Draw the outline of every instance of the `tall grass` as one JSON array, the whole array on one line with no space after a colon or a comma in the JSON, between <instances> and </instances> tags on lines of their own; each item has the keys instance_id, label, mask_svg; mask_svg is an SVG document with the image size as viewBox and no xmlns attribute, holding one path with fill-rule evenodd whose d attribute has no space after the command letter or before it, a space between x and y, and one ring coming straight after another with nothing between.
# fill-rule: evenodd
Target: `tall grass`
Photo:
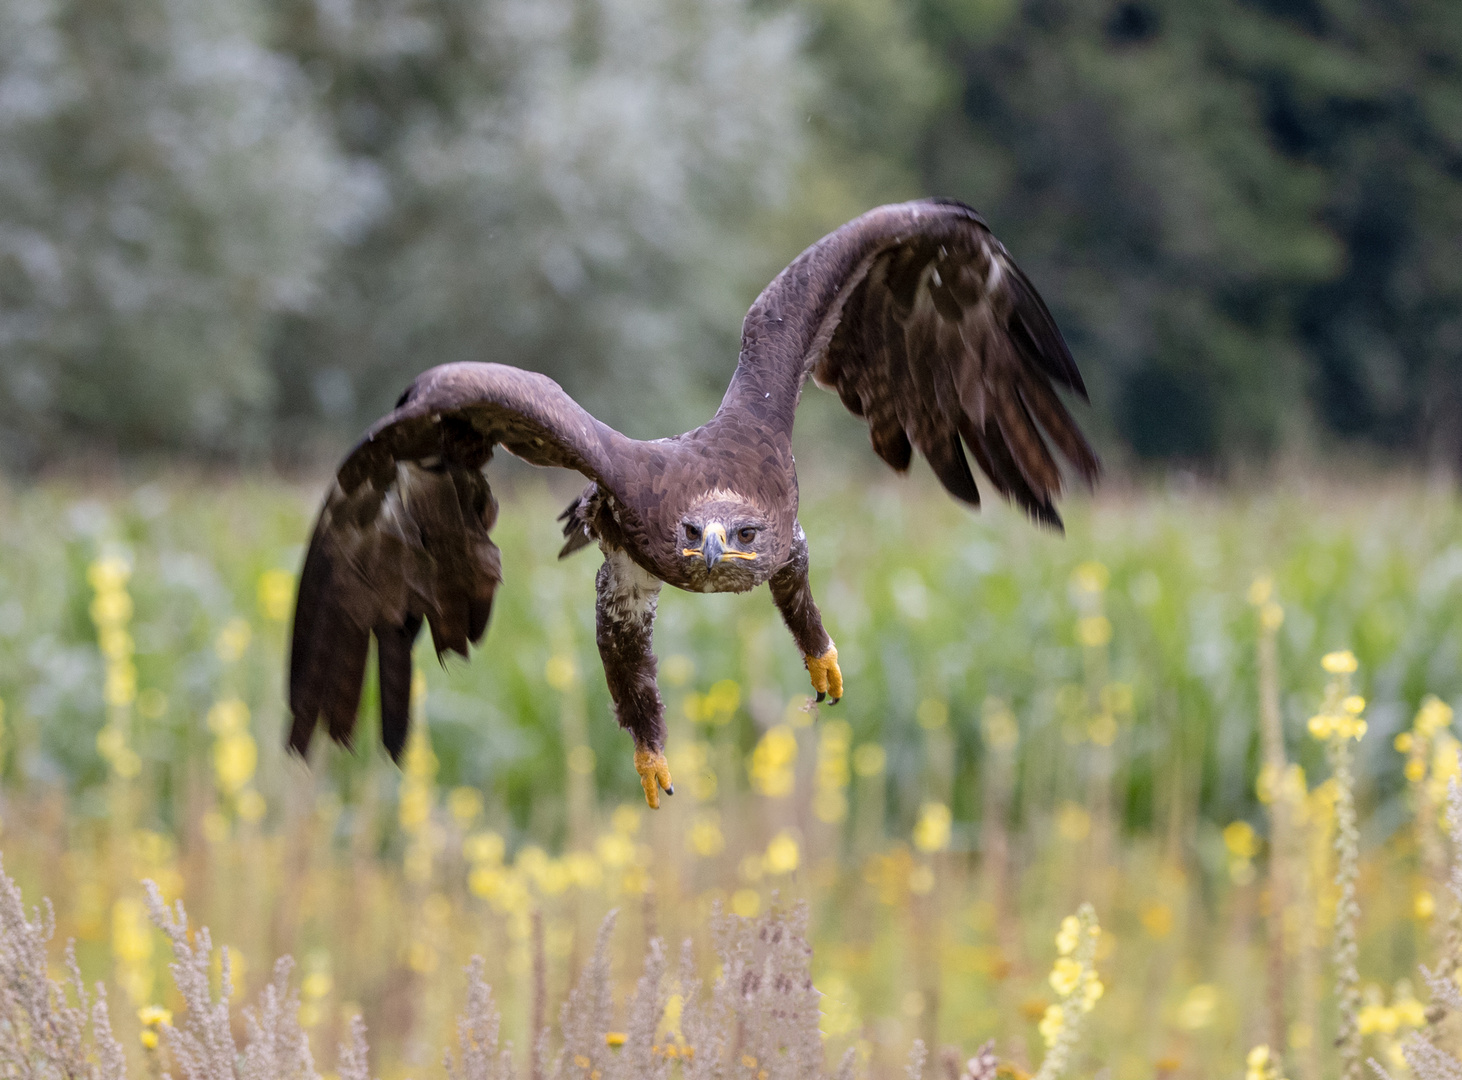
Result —
<instances>
[{"instance_id":1,"label":"tall grass","mask_svg":"<svg viewBox=\"0 0 1462 1080\"><path fill-rule=\"evenodd\" d=\"M972 518L924 488L827 474L804 480L816 589L848 680L844 703L808 712L805 671L766 597L664 596L657 636L678 794L654 815L643 810L626 736L613 726L592 640L592 552L558 565L553 518L568 495L517 477L498 530L507 580L485 648L468 664L440 668L422 651L415 734L399 773L375 749L369 720L357 756L317 747L310 770L283 756L282 659L292 582L315 493L271 484L162 481L131 489L43 487L0 494L1 849L28 895L50 895L86 979L107 978L125 1051L146 1066L138 1009L176 1006L137 879L151 876L230 946L242 995L265 987L275 955L299 960L300 1020L317 1052L349 1039L352 1016L363 1014L383 1078L428 1070L460 1004L454 972L473 951L485 955L505 1030L526 1053L544 1011L529 992L539 918L548 1002L563 1001L607 907L622 909L611 981L630 985L649 937L692 938L698 963L709 963L708 911L717 899L741 916L764 914L775 896L804 899L830 1060L847 1048L876 1075L901 1073L913 1038L970 1052L992 1036L1000 1059L1032 1072L1060 1040L1050 927L1088 900L1108 930L1094 946L1105 992L1066 1068L1120 1077L1233 1075L1261 1042L1299 1080L1336 1073L1332 948L1343 899L1332 846L1346 811L1323 746L1306 728L1328 699L1322 655L1352 649L1368 733L1352 745L1357 854L1353 1031L1360 1053L1386 1059L1411 1020L1415 963L1443 950L1453 918L1438 816L1457 757L1444 704L1462 693L1462 505L1449 494L1406 484L1354 492L1320 486L1247 497L1156 491L1072 507L1065 539L1040 534L998 506Z\"/></svg>"}]
</instances>

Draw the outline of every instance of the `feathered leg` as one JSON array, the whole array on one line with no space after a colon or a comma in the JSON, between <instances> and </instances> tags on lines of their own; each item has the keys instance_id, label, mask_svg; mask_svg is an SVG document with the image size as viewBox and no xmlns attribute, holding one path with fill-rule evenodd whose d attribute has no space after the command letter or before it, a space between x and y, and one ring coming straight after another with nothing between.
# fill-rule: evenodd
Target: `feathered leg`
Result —
<instances>
[{"instance_id":1,"label":"feathered leg","mask_svg":"<svg viewBox=\"0 0 1462 1080\"><path fill-rule=\"evenodd\" d=\"M789 630L800 648L819 702L829 697L834 705L843 695L843 680L837 661L837 649L823 626L820 614L811 592L809 578L809 551L805 535L799 523L795 526L793 547L789 560L770 578L769 585L774 600Z\"/></svg>"},{"instance_id":2,"label":"feathered leg","mask_svg":"<svg viewBox=\"0 0 1462 1080\"><path fill-rule=\"evenodd\" d=\"M659 808L659 789L673 795L673 787L664 751L666 731L662 703L656 683L656 659L652 651L652 634L661 583L631 561L620 549L606 550L606 559L597 576L597 642L619 725L631 732L635 743L635 767L640 776L647 803L652 809Z\"/></svg>"}]
</instances>

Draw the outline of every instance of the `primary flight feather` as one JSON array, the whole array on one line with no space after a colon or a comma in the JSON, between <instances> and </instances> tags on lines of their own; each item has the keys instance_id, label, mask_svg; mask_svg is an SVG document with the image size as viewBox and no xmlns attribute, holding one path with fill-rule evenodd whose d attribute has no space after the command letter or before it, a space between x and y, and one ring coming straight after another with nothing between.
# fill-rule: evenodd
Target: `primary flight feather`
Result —
<instances>
[{"instance_id":1,"label":"primary flight feather","mask_svg":"<svg viewBox=\"0 0 1462 1080\"><path fill-rule=\"evenodd\" d=\"M1062 387L1086 398L1080 374L1044 302L976 212L953 200L924 200L874 209L804 250L759 296L744 319L740 359L720 409L706 425L676 437L648 442L630 439L595 419L546 376L494 363L452 363L423 372L345 460L320 513L300 578L290 661L291 747L303 755L320 721L338 743L350 744L372 635L377 639L383 742L394 759L402 752L409 719L412 645L425 621L438 653L466 653L485 633L502 568L490 535L498 508L483 470L497 445L532 464L576 469L591 482L564 513L564 556L597 541L605 560L597 576L597 640L618 723L633 735L635 765L651 808L673 790L664 752L666 730L650 639L661 585L702 592L745 591L765 583L804 657L818 700L843 696L837 653L810 592L808 542L797 520L798 488L790 441L796 407L808 375L867 421L874 451L901 472L918 450L953 497L977 506L980 498L965 448L997 489L1039 521L1060 528L1054 501L1063 483L1053 448L1091 485L1100 464L1057 392Z\"/></svg>"}]
</instances>

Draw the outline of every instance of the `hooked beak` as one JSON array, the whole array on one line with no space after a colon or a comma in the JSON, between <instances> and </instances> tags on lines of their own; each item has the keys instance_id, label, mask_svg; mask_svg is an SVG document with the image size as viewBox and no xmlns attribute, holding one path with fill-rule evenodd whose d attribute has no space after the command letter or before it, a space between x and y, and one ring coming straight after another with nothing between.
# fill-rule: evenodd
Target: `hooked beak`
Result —
<instances>
[{"instance_id":1,"label":"hooked beak","mask_svg":"<svg viewBox=\"0 0 1462 1080\"><path fill-rule=\"evenodd\" d=\"M718 523L707 525L705 532L702 553L707 569L711 569L721 558L726 544L726 536L724 526Z\"/></svg>"}]
</instances>

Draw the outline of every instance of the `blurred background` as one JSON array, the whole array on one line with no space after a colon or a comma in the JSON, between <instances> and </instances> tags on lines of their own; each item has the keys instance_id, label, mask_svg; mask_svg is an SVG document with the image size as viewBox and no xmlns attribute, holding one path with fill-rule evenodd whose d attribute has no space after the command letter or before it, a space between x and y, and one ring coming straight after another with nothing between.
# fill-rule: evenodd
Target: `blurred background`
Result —
<instances>
[{"instance_id":1,"label":"blurred background","mask_svg":"<svg viewBox=\"0 0 1462 1080\"><path fill-rule=\"evenodd\" d=\"M806 899L830 1054L850 1045L874 1076L901 1076L912 1037L973 1049L989 1035L1019 1080L1051 1044L1056 926L1087 899L1106 928L1095 962L1106 987L1072 1067L1122 1080L1233 1077L1261 1041L1297 1080L1336 1075L1336 942L1359 940L1356 1029L1395 1076L1406 1075L1398 1039L1428 1022L1416 963L1459 963L1440 804L1462 765L1452 712L1462 694L1462 4L1426 0L0 0L0 850L30 902L48 894L89 978L104 978L138 1074L160 1070L153 1005L179 1008L137 881L150 876L233 948L245 997L284 951L300 959L305 1023L322 1061L356 1012L371 1026L374 1073L396 1080L438 1061L470 951L484 951L512 1040L527 1045L534 955L544 955L552 1013L609 906L623 908L614 979L631 984L649 935L690 936L709 971L707 920L716 902L744 916ZM809 713L806 672L766 597L664 597L656 633L678 796L646 815L593 646L592 553L558 564L555 516L583 481L496 460L506 581L484 649L447 669L419 650L414 738L402 771L376 749L373 676L356 755L317 745L311 769L283 754L283 656L302 549L329 467L420 369L448 360L496 360L548 372L607 423L646 438L702 423L725 390L748 303L801 248L870 206L925 194L956 196L980 209L1049 302L1092 391L1079 413L1109 467L1097 496L1067 499L1065 537L1038 530L994 499L975 517L950 502L921 463L899 481L866 450L866 429L827 394L808 393L796 433L814 581L849 682L844 703ZM1357 854L1358 918L1342 904L1340 841Z\"/></svg>"},{"instance_id":2,"label":"blurred background","mask_svg":"<svg viewBox=\"0 0 1462 1080\"><path fill-rule=\"evenodd\" d=\"M1455 472L1462 457L1462 16L1445 0L1387 4L1324 0L491 0L7 0L0 8L0 459L24 471L88 452L164 453L249 464L330 458L424 366L456 359L497 359L550 373L603 418L638 436L694 426L719 397L734 361L741 315L762 285L808 242L872 205L927 194L955 196L979 208L1047 297L1091 385L1097 429L1112 462L1181 462L1217 472L1289 452L1317 456L1340 446Z\"/></svg>"}]
</instances>

